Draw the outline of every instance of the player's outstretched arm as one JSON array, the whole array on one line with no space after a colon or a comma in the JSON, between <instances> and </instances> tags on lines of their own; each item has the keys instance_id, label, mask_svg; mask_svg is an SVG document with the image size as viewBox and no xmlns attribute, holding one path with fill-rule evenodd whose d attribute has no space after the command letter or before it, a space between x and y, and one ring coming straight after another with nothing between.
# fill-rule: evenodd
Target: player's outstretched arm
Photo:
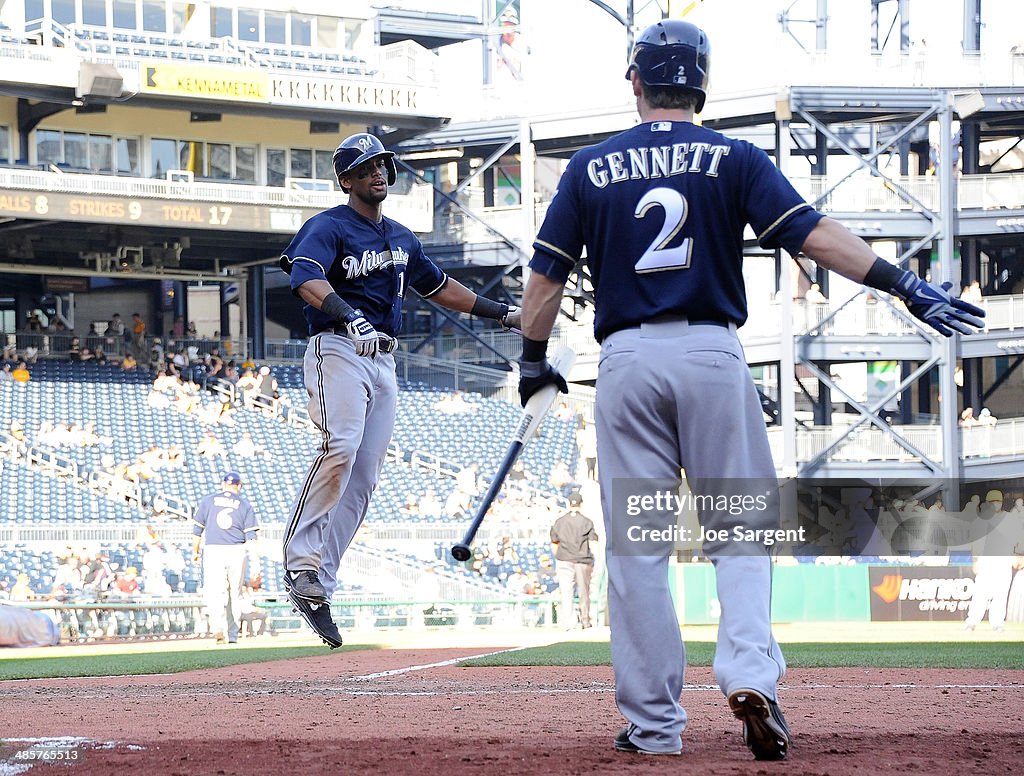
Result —
<instances>
[{"instance_id":1,"label":"player's outstretched arm","mask_svg":"<svg viewBox=\"0 0 1024 776\"><path fill-rule=\"evenodd\" d=\"M434 301L451 310L498 321L506 328L519 328L519 308L478 295L464 285L453 279L449 278L443 289L429 298Z\"/></svg>"},{"instance_id":2,"label":"player's outstretched arm","mask_svg":"<svg viewBox=\"0 0 1024 776\"><path fill-rule=\"evenodd\" d=\"M834 220L827 217L820 220L805 240L803 252L820 264L850 279L897 296L905 302L910 313L948 338L955 332L970 334L984 325L985 311L948 293L953 283L935 285L919 277L911 271L901 269L876 256L868 244Z\"/></svg>"}]
</instances>

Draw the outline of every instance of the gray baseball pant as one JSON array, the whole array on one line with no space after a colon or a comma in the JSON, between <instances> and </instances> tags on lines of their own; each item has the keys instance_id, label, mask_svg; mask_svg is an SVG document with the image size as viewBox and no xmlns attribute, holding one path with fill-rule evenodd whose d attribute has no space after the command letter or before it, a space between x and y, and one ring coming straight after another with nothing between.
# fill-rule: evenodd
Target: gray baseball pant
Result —
<instances>
[{"instance_id":1,"label":"gray baseball pant","mask_svg":"<svg viewBox=\"0 0 1024 776\"><path fill-rule=\"evenodd\" d=\"M322 434L321 448L303 481L284 534L283 559L288 571L316 570L330 598L336 587L338 569L342 558L364 518L377 483L394 427L397 393L394 356L380 353L374 358L358 357L351 341L346 336L322 333L311 338L304 359L304 381L310 398L308 406L311 419Z\"/></svg>"},{"instance_id":2,"label":"gray baseball pant","mask_svg":"<svg viewBox=\"0 0 1024 776\"><path fill-rule=\"evenodd\" d=\"M246 561L246 549L244 544L222 545L205 544L203 551L203 580L206 609L211 632L224 634L229 640L236 640L240 630L239 616L241 612L240 605Z\"/></svg>"},{"instance_id":3,"label":"gray baseball pant","mask_svg":"<svg viewBox=\"0 0 1024 776\"><path fill-rule=\"evenodd\" d=\"M760 404L735 329L673 321L651 323L610 334L602 344L597 386L596 417L601 491L606 533L612 656L618 706L627 720L637 726L631 740L648 751L677 751L687 717L679 701L684 682L685 650L668 582L669 546L664 552L641 554L623 540L626 526L647 520L647 527L664 528L652 513L631 517L615 502L615 490L635 488L650 480L680 482L680 469L685 469L688 482L739 481L775 481L775 472ZM754 689L773 699L786 664L770 628L771 564L767 549L759 547L705 549L715 566L721 613L713 670L724 694L743 688ZM778 513L744 515L750 528L777 527ZM701 513L705 529L726 524L729 515Z\"/></svg>"}]
</instances>

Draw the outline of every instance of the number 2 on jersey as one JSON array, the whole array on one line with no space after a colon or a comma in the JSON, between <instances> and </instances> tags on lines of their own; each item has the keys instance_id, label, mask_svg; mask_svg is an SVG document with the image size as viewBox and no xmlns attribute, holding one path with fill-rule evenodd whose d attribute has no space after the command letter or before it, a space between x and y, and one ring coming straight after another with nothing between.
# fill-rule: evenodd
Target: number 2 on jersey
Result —
<instances>
[{"instance_id":1,"label":"number 2 on jersey","mask_svg":"<svg viewBox=\"0 0 1024 776\"><path fill-rule=\"evenodd\" d=\"M678 191L665 187L660 187L649 190L640 200L634 212L634 218L644 219L652 206L660 206L664 212L664 221L660 231L634 266L636 273L646 273L678 269L684 269L689 267L692 250L692 238L685 238L678 247L670 248L666 247L676 237L686 220L688 213L688 202Z\"/></svg>"}]
</instances>

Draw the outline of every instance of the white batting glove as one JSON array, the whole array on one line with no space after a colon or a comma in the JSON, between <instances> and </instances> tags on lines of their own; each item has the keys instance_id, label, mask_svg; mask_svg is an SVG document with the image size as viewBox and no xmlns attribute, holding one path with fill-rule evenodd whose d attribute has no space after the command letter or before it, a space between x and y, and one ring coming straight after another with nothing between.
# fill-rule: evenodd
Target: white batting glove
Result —
<instances>
[{"instance_id":1,"label":"white batting glove","mask_svg":"<svg viewBox=\"0 0 1024 776\"><path fill-rule=\"evenodd\" d=\"M510 306L507 313L500 321L503 327L510 330L521 331L521 308L514 306Z\"/></svg>"},{"instance_id":2,"label":"white batting glove","mask_svg":"<svg viewBox=\"0 0 1024 776\"><path fill-rule=\"evenodd\" d=\"M363 357L374 357L378 351L378 333L374 328L365 318L359 310L352 312L355 316L345 324L348 337L353 341L357 355Z\"/></svg>"}]
</instances>

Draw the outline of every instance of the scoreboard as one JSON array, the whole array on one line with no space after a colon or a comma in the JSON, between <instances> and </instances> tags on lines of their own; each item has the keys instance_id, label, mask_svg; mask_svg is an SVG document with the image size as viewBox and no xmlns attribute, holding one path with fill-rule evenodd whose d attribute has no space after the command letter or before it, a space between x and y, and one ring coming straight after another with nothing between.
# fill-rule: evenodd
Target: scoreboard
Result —
<instances>
[{"instance_id":1,"label":"scoreboard","mask_svg":"<svg viewBox=\"0 0 1024 776\"><path fill-rule=\"evenodd\" d=\"M148 226L257 232L296 232L303 222L319 210L295 207L278 207L262 204L200 202L193 200L178 200L87 195L72 193L10 193L0 193L0 218L40 219L111 224L120 223Z\"/></svg>"}]
</instances>

